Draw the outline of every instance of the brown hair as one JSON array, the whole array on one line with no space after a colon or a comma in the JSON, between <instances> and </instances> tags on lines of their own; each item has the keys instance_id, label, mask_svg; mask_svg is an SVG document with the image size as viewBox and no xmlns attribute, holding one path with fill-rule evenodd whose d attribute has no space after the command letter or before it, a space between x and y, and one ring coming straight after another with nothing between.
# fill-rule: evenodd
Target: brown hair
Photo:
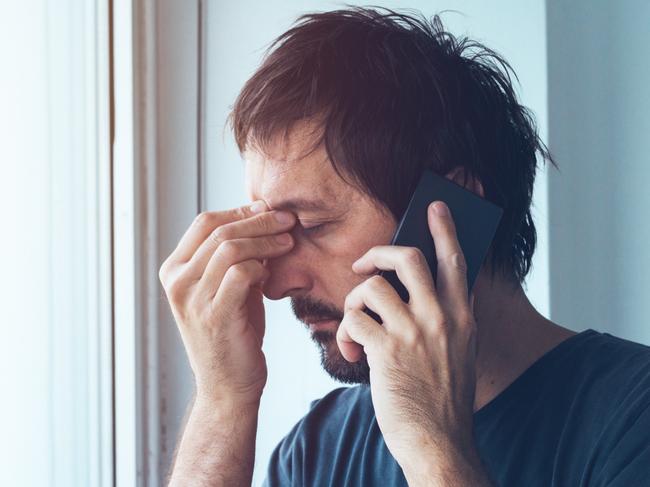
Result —
<instances>
[{"instance_id":1,"label":"brown hair","mask_svg":"<svg viewBox=\"0 0 650 487\"><path fill-rule=\"evenodd\" d=\"M529 271L536 244L536 232L530 209L538 155L556 165L538 134L533 114L518 102L510 78L511 66L496 52L466 37L458 38L445 30L438 14L428 20L419 13L407 14L379 7L350 7L346 9L301 15L291 28L273 41L267 49L262 64L243 87L228 118L241 153L250 145L264 151L279 133L286 136L295 122L310 119L318 120L321 129L313 148L323 143L333 167L342 178L348 177L364 192L390 210L396 220L400 219L422 171L427 167L442 176L456 166L464 167L464 174L481 180L486 198L505 209L488 257L493 276L496 269L521 284Z\"/></svg>"}]
</instances>

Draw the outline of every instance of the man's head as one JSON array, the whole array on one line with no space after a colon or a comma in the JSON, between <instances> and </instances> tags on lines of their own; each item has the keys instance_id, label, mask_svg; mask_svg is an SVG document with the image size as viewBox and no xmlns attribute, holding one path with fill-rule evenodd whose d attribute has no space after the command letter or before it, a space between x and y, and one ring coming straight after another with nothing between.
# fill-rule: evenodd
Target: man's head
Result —
<instances>
[{"instance_id":1,"label":"man's head","mask_svg":"<svg viewBox=\"0 0 650 487\"><path fill-rule=\"evenodd\" d=\"M368 382L368 368L365 359L353 365L343 359L336 344L335 334L347 293L363 279L351 271L351 264L372 246L388 243L424 168L451 178L505 209L486 262L491 278L518 285L529 271L537 237L530 210L538 154L553 162L539 138L531 114L516 100L506 61L480 44L445 33L437 15L429 22L423 17L356 7L345 10L303 15L296 24L272 43L262 65L246 83L234 105L230 119L240 151L246 160L248 197L265 200L271 208L286 208L296 213L300 221L293 231L296 244L290 253L267 262L271 275L264 285L265 296L274 299L291 296L294 313L303 321L335 320L312 328L312 337L321 345L323 364L330 374L344 382Z\"/></svg>"}]
</instances>

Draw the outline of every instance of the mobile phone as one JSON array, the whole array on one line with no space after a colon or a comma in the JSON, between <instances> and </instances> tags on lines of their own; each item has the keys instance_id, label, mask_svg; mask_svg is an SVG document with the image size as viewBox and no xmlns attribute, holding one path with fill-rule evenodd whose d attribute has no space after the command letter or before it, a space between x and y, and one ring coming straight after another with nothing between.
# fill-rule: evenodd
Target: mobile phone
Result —
<instances>
[{"instance_id":1,"label":"mobile phone","mask_svg":"<svg viewBox=\"0 0 650 487\"><path fill-rule=\"evenodd\" d=\"M503 213L503 209L451 180L426 169L423 173L392 238L391 245L418 247L425 257L435 284L437 275L437 260L434 241L428 226L427 210L430 203L440 200L446 203L449 208L456 227L458 240L467 264L468 299L478 273L488 251ZM395 289L403 301L408 302L409 298L408 292L397 276L396 272L382 270L378 273L385 278ZM367 307L363 310L381 324L381 319L375 312Z\"/></svg>"}]
</instances>

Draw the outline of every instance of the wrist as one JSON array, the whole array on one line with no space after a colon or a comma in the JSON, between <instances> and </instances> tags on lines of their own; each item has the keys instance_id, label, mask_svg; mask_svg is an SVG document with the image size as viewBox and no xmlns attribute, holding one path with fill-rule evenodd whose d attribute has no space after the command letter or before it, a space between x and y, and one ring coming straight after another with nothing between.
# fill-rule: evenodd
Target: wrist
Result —
<instances>
[{"instance_id":1,"label":"wrist","mask_svg":"<svg viewBox=\"0 0 650 487\"><path fill-rule=\"evenodd\" d=\"M261 394L245 397L230 393L216 394L211 391L207 391L197 388L194 397L194 407L205 411L228 412L245 412L258 411L260 406Z\"/></svg>"},{"instance_id":2,"label":"wrist","mask_svg":"<svg viewBox=\"0 0 650 487\"><path fill-rule=\"evenodd\" d=\"M259 412L260 401L240 401L230 398L215 400L214 398L201 395L198 392L194 398L194 403L192 406L192 414L215 422L224 422L228 423L234 419L240 421L248 419L257 421L257 417Z\"/></svg>"},{"instance_id":3,"label":"wrist","mask_svg":"<svg viewBox=\"0 0 650 487\"><path fill-rule=\"evenodd\" d=\"M468 485L477 486L489 485L485 471L474 443L469 444L465 443L461 445L447 441L438 443L428 442L425 447L412 448L412 454L402 467L404 474L409 486L413 487L420 486L464 486Z\"/></svg>"},{"instance_id":4,"label":"wrist","mask_svg":"<svg viewBox=\"0 0 650 487\"><path fill-rule=\"evenodd\" d=\"M194 398L173 467L169 485L179 486L192 485L251 485L251 478L254 467L255 449L259 402L252 401L244 404L231 399L216 400L212 397L197 393Z\"/></svg>"}]
</instances>

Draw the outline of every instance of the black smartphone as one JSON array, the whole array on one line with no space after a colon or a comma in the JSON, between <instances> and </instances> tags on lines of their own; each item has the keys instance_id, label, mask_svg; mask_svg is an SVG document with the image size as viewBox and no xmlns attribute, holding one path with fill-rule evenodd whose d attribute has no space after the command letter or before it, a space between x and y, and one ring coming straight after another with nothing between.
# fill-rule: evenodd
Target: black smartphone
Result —
<instances>
[{"instance_id":1,"label":"black smartphone","mask_svg":"<svg viewBox=\"0 0 650 487\"><path fill-rule=\"evenodd\" d=\"M457 236L467 264L468 297L491 243L503 213L503 209L451 180L437 174L430 170L425 170L398 225L390 245L417 247L423 252L435 283L437 274L437 260L434 241L428 226L427 207L434 201L440 200L446 203L449 208L456 227ZM397 276L396 272L382 270L378 272L394 287L403 301L408 302L409 297L408 292ZM381 318L372 310L365 307L364 311L381 324Z\"/></svg>"}]
</instances>

